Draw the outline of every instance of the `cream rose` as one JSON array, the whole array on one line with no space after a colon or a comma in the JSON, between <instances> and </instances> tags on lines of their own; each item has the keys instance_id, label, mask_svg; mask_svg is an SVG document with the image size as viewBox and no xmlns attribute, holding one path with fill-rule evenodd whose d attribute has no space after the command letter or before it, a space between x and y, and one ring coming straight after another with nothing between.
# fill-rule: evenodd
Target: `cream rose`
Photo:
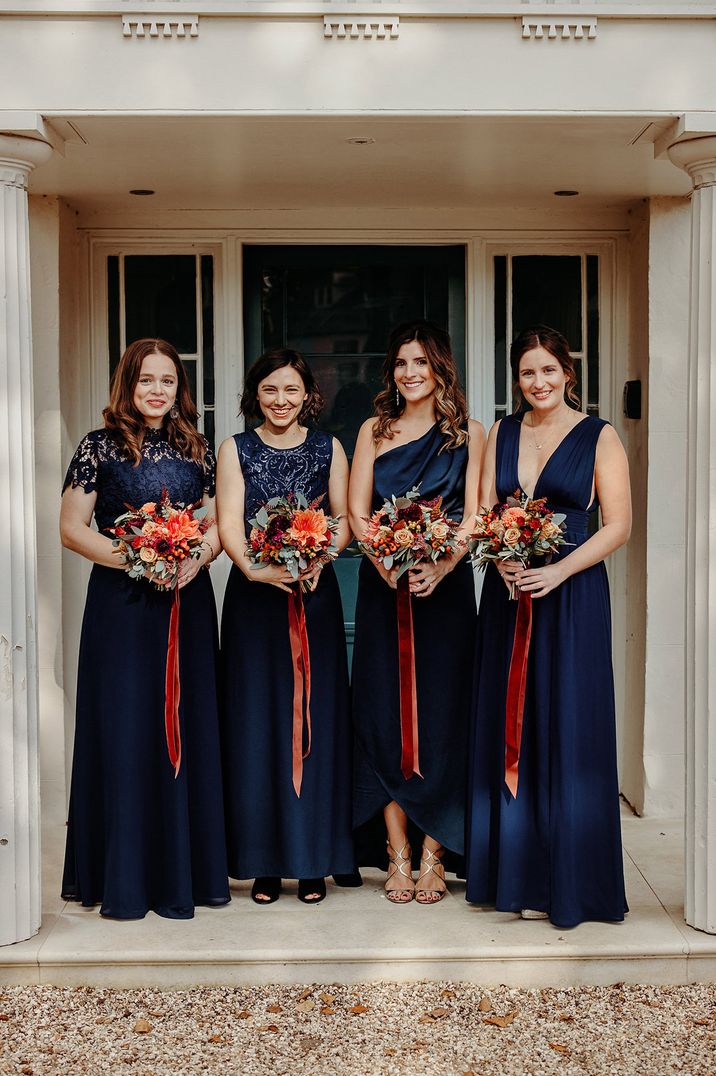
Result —
<instances>
[{"instance_id":1,"label":"cream rose","mask_svg":"<svg viewBox=\"0 0 716 1076\"><path fill-rule=\"evenodd\" d=\"M553 538L561 532L561 528L552 522L550 521L546 521L541 528L541 537L547 540Z\"/></svg>"},{"instance_id":2,"label":"cream rose","mask_svg":"<svg viewBox=\"0 0 716 1076\"><path fill-rule=\"evenodd\" d=\"M504 544L510 546L515 546L519 544L521 536L519 528L515 527L510 527L505 530L503 537Z\"/></svg>"},{"instance_id":3,"label":"cream rose","mask_svg":"<svg viewBox=\"0 0 716 1076\"><path fill-rule=\"evenodd\" d=\"M394 532L393 536L394 540L398 545L406 548L412 546L414 543L414 536L407 528L403 528Z\"/></svg>"},{"instance_id":4,"label":"cream rose","mask_svg":"<svg viewBox=\"0 0 716 1076\"><path fill-rule=\"evenodd\" d=\"M443 542L447 537L449 533L449 526L444 522L437 521L439 522L434 523L432 527L432 534L434 538L441 542Z\"/></svg>"},{"instance_id":5,"label":"cream rose","mask_svg":"<svg viewBox=\"0 0 716 1076\"><path fill-rule=\"evenodd\" d=\"M142 561L147 564L153 564L157 559L157 553L153 548L144 546L140 549L139 556Z\"/></svg>"}]
</instances>

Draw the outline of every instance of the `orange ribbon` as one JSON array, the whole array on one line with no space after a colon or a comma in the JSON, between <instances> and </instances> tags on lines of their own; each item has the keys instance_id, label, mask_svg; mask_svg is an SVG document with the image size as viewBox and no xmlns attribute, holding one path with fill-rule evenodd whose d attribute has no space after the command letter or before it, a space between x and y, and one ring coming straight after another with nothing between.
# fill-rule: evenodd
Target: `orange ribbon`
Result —
<instances>
[{"instance_id":1,"label":"orange ribbon","mask_svg":"<svg viewBox=\"0 0 716 1076\"><path fill-rule=\"evenodd\" d=\"M520 591L518 601L514 639L508 678L505 720L505 782L512 796L516 798L518 785L518 769L523 723L527 668L532 627L532 594Z\"/></svg>"},{"instance_id":2,"label":"orange ribbon","mask_svg":"<svg viewBox=\"0 0 716 1076\"><path fill-rule=\"evenodd\" d=\"M167 747L170 761L175 770L175 778L178 777L181 763L181 741L179 717L180 687L179 658L179 642L178 635L180 600L178 587L176 587L170 616L165 681L165 728Z\"/></svg>"},{"instance_id":3,"label":"orange ribbon","mask_svg":"<svg viewBox=\"0 0 716 1076\"><path fill-rule=\"evenodd\" d=\"M401 773L406 781L415 774L422 777L419 766L419 743L414 641L411 597L409 590L409 573L405 572L399 577L397 585L397 605L399 668L400 717L401 733Z\"/></svg>"},{"instance_id":4,"label":"orange ribbon","mask_svg":"<svg viewBox=\"0 0 716 1076\"><path fill-rule=\"evenodd\" d=\"M300 583L294 587L288 601L289 637L292 659L294 680L292 738L292 780L296 795L300 798L303 772L303 761L310 754L311 740L310 701L311 682L310 659L305 612ZM305 700L306 748L303 750L304 731L304 694Z\"/></svg>"}]
</instances>

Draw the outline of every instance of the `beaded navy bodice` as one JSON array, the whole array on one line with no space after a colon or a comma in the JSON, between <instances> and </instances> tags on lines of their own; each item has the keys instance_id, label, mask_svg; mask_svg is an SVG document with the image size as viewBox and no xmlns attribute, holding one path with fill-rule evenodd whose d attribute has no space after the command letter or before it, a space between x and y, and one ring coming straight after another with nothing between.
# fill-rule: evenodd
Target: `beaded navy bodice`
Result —
<instances>
[{"instance_id":1,"label":"beaded navy bodice","mask_svg":"<svg viewBox=\"0 0 716 1076\"><path fill-rule=\"evenodd\" d=\"M304 442L294 448L278 449L265 444L254 430L234 435L245 485L244 504L244 514L248 535L250 519L254 518L261 505L274 497L300 492L309 502L321 496L327 497L321 504L325 511L330 512L330 507L327 502L328 484L333 452L333 439L331 435L321 431L309 431Z\"/></svg>"},{"instance_id":2,"label":"beaded navy bodice","mask_svg":"<svg viewBox=\"0 0 716 1076\"><path fill-rule=\"evenodd\" d=\"M81 487L88 493L96 491L95 520L100 531L112 527L117 517L126 511L127 505L138 507L144 503L159 500L165 488L172 503L194 504L206 494L213 497L215 489L215 457L208 445L203 465L185 457L167 441L164 430L147 429L142 446L142 458L137 468L105 429L89 432L80 443L69 465L63 486Z\"/></svg>"}]
</instances>

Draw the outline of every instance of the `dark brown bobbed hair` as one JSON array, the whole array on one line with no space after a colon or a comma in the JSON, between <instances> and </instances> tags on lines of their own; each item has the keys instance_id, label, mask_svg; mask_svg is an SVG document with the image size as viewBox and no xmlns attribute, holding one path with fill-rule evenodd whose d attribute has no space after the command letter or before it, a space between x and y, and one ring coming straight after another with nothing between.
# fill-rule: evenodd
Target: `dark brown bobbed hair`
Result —
<instances>
[{"instance_id":1,"label":"dark brown bobbed hair","mask_svg":"<svg viewBox=\"0 0 716 1076\"><path fill-rule=\"evenodd\" d=\"M299 423L306 420L315 421L323 408L324 402L311 368L301 354L297 351L285 348L267 350L252 365L246 373L240 404L240 411L248 421L261 421L264 417L258 402L258 385L278 370L287 366L294 369L303 382L307 395L299 416Z\"/></svg>"},{"instance_id":2,"label":"dark brown bobbed hair","mask_svg":"<svg viewBox=\"0 0 716 1076\"><path fill-rule=\"evenodd\" d=\"M523 402L522 395L519 389L519 368L521 359L525 353L538 347L544 348L558 361L566 376L565 394L569 402L579 410L581 401L575 390L577 379L574 361L570 353L568 341L560 332L545 325L540 324L522 331L513 340L510 351L510 364L513 382L513 389L519 408Z\"/></svg>"},{"instance_id":3,"label":"dark brown bobbed hair","mask_svg":"<svg viewBox=\"0 0 716 1076\"><path fill-rule=\"evenodd\" d=\"M133 399L144 359L149 355L157 353L169 358L175 366L178 382L174 406L179 414L174 419L169 412L164 418L164 427L169 443L183 455L203 464L207 444L196 428L198 412L192 398L185 369L177 350L169 342L155 338L142 338L130 344L122 355L111 380L109 404L103 411L105 427L120 446L124 448L137 467L140 463L142 444L147 427L143 417L134 404Z\"/></svg>"},{"instance_id":4,"label":"dark brown bobbed hair","mask_svg":"<svg viewBox=\"0 0 716 1076\"><path fill-rule=\"evenodd\" d=\"M396 397L395 365L400 347L415 340L421 345L429 362L436 385L434 400L436 419L445 438L442 448L454 449L466 443L468 439L467 429L462 428L467 424L468 413L466 400L460 382L452 350L450 336L444 329L425 319L418 319L399 325L390 332L383 369L384 388L377 396L374 403L377 419L372 436L376 443L394 436L393 427L405 408L405 398L398 392Z\"/></svg>"}]
</instances>

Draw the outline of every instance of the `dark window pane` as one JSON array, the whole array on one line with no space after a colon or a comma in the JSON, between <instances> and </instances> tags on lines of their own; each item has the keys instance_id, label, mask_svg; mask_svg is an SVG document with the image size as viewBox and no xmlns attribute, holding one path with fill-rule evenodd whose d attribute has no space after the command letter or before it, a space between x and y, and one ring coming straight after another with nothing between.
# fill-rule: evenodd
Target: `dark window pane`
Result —
<instances>
[{"instance_id":1,"label":"dark window pane","mask_svg":"<svg viewBox=\"0 0 716 1076\"><path fill-rule=\"evenodd\" d=\"M513 292L512 299L512 336L535 324L545 324L561 332L567 338L571 351L580 351L582 347L581 304L581 258L577 256L562 256L540 255L536 256L517 256L512 259Z\"/></svg>"},{"instance_id":2,"label":"dark window pane","mask_svg":"<svg viewBox=\"0 0 716 1076\"><path fill-rule=\"evenodd\" d=\"M110 373L111 378L121 356L119 305L119 256L109 256L107 266L108 312L108 338Z\"/></svg>"},{"instance_id":3,"label":"dark window pane","mask_svg":"<svg viewBox=\"0 0 716 1076\"><path fill-rule=\"evenodd\" d=\"M600 389L599 378L599 259L597 255L588 255L586 259L587 267L587 397L584 403L589 411L598 414Z\"/></svg>"},{"instance_id":4,"label":"dark window pane","mask_svg":"<svg viewBox=\"0 0 716 1076\"><path fill-rule=\"evenodd\" d=\"M202 328L203 332L202 347L203 371L203 397L205 406L215 404L214 355L214 321L213 298L213 256L204 254L201 259Z\"/></svg>"},{"instance_id":5,"label":"dark window pane","mask_svg":"<svg viewBox=\"0 0 716 1076\"><path fill-rule=\"evenodd\" d=\"M494 372L495 382L495 400L497 405L506 405L508 396L506 368L507 354L507 260L505 256L495 256L494 261L494 318L495 340Z\"/></svg>"},{"instance_id":6,"label":"dark window pane","mask_svg":"<svg viewBox=\"0 0 716 1076\"><path fill-rule=\"evenodd\" d=\"M215 416L213 411L209 410L204 412L203 419L203 429L204 435L212 449L215 447Z\"/></svg>"},{"instance_id":7,"label":"dark window pane","mask_svg":"<svg viewBox=\"0 0 716 1076\"><path fill-rule=\"evenodd\" d=\"M143 337L155 337L166 339L181 353L197 353L196 302L196 258L192 255L132 255L125 258L126 339L128 343Z\"/></svg>"},{"instance_id":8,"label":"dark window pane","mask_svg":"<svg viewBox=\"0 0 716 1076\"><path fill-rule=\"evenodd\" d=\"M195 360L183 359L183 364L189 383L190 392L195 403L197 399L197 364Z\"/></svg>"}]
</instances>

